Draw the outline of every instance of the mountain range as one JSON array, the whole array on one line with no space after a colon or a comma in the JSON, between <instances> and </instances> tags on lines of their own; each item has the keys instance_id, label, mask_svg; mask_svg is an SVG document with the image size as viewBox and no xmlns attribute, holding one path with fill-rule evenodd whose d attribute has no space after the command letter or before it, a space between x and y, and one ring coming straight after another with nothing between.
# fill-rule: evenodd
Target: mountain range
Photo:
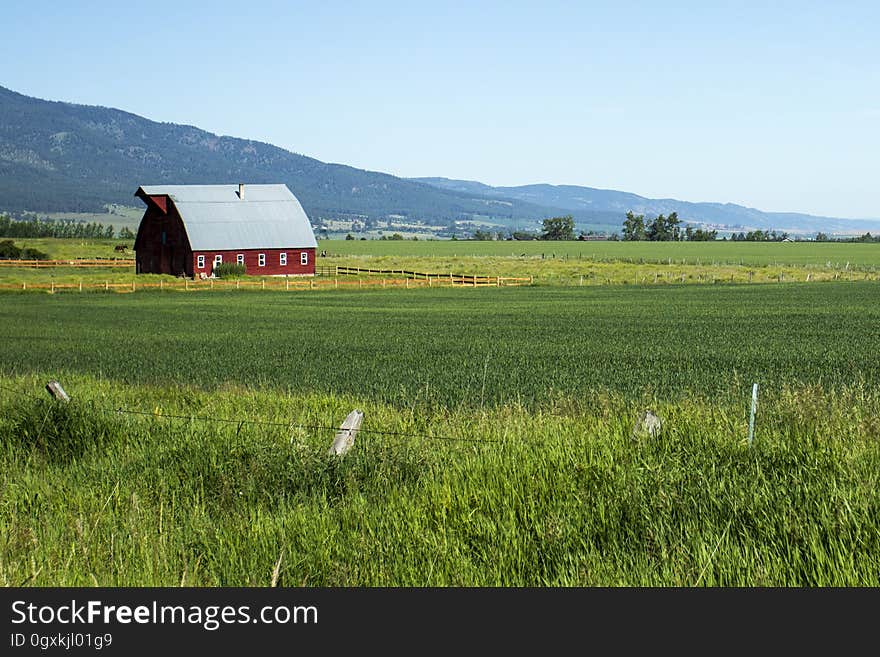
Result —
<instances>
[{"instance_id":1,"label":"mountain range","mask_svg":"<svg viewBox=\"0 0 880 657\"><path fill-rule=\"evenodd\" d=\"M454 222L480 222L510 229L536 228L542 218L571 213L580 229L618 230L627 210L648 215L674 212L691 223L740 228L778 229L793 232L860 232L880 230L880 221L856 220L788 213L769 213L733 204L693 203L671 199L651 199L625 192L584 187L541 184L512 187L492 187L478 182L435 178L404 178L339 164L327 163L259 141L214 134L192 126L158 122L118 109L37 99L0 86L0 210L10 212L101 212L107 204L139 205L132 197L138 186L146 184L285 183L299 199L315 224L328 219L371 221L394 219L451 226Z\"/></svg>"}]
</instances>

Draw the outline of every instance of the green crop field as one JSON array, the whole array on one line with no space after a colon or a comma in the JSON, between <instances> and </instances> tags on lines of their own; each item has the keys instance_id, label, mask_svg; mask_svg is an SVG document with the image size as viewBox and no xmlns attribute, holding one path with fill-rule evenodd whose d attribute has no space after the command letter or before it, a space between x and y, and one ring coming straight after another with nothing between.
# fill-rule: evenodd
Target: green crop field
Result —
<instances>
[{"instance_id":1,"label":"green crop field","mask_svg":"<svg viewBox=\"0 0 880 657\"><path fill-rule=\"evenodd\" d=\"M0 312L3 339L0 345L0 364L9 373L47 372L92 374L127 383L156 385L190 383L209 388L226 382L285 391L345 393L398 404L478 405L511 402L540 405L558 396L576 397L601 389L639 396L646 388L665 398L723 391L735 379L777 386L792 383L819 383L831 387L863 380L876 385L880 380L876 349L880 319L879 287L871 282L817 285L644 287L576 289L460 289L292 294L241 293L109 295L5 295Z\"/></svg>"},{"instance_id":2,"label":"green crop field","mask_svg":"<svg viewBox=\"0 0 880 657\"><path fill-rule=\"evenodd\" d=\"M563 257L576 259L666 262L697 265L730 264L757 266L772 265L808 265L836 267L875 267L880 266L880 243L750 242L715 241L711 242L647 242L579 241L563 242L541 241L495 241L435 240L423 241L399 240L321 240L318 248L333 256L383 256L435 258L494 256L503 257L541 256L558 258Z\"/></svg>"},{"instance_id":3,"label":"green crop field","mask_svg":"<svg viewBox=\"0 0 880 657\"><path fill-rule=\"evenodd\" d=\"M878 586L880 569L880 441L878 339L880 286L872 281L818 284L555 287L370 291L36 294L4 293L0 301L0 582L4 585L561 586ZM353 407L365 411L364 425L350 453L341 459L326 454L337 426ZM664 422L656 437L635 432L637 415L650 407ZM749 398L754 381L760 388L754 443L747 442ZM73 399L68 405L50 399L42 386L57 377Z\"/></svg>"}]
</instances>

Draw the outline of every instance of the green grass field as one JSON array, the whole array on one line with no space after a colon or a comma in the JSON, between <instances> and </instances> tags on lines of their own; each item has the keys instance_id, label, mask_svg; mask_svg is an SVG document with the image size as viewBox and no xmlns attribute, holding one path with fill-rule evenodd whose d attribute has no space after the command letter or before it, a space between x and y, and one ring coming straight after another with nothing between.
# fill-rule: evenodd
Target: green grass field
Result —
<instances>
[{"instance_id":1,"label":"green grass field","mask_svg":"<svg viewBox=\"0 0 880 657\"><path fill-rule=\"evenodd\" d=\"M806 285L468 289L281 293L3 294L0 313L0 585L270 585L276 566L281 586L630 586L877 586L880 569L880 431L877 358L878 286L875 282ZM350 454L340 460L326 455L335 428L353 407L365 411L364 426ZM665 422L659 437L633 435L636 416L650 406ZM751 382L761 384L755 442L746 442ZM50 400L42 385L57 377L74 400L66 405Z\"/></svg>"},{"instance_id":2,"label":"green grass field","mask_svg":"<svg viewBox=\"0 0 880 657\"><path fill-rule=\"evenodd\" d=\"M813 285L640 287L460 289L270 293L249 292L105 294L4 295L1 311L0 363L7 373L50 372L92 374L127 383L159 385L190 383L209 388L228 382L283 391L349 394L400 405L544 404L559 396L575 398L599 390L639 396L647 389L667 399L726 390L734 380L778 386L803 382L834 386L860 381L876 384L880 379L876 349L880 312L876 283L855 283Z\"/></svg>"},{"instance_id":3,"label":"green grass field","mask_svg":"<svg viewBox=\"0 0 880 657\"><path fill-rule=\"evenodd\" d=\"M777 265L807 265L837 267L876 267L880 266L880 243L819 243L809 242L773 243L716 241L712 242L610 242L479 241L449 240L418 241L366 240L321 240L318 248L333 256L385 256L431 258L470 257L537 257L578 259L640 261L655 263L667 262L700 265L723 264L756 266Z\"/></svg>"}]
</instances>

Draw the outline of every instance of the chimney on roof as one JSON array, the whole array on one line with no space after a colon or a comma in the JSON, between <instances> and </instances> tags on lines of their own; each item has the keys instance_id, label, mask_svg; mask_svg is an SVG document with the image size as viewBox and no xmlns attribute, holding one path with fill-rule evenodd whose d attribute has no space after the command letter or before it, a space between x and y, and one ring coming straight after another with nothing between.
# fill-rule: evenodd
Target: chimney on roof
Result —
<instances>
[{"instance_id":1,"label":"chimney on roof","mask_svg":"<svg viewBox=\"0 0 880 657\"><path fill-rule=\"evenodd\" d=\"M238 193L240 200L244 200L244 187L245 187L244 183L239 183L238 188Z\"/></svg>"}]
</instances>

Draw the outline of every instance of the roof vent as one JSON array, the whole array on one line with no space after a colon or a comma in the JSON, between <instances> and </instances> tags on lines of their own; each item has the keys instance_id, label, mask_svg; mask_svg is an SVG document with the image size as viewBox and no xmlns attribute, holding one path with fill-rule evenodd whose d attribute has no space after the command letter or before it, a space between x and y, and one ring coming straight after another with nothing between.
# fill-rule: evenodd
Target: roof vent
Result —
<instances>
[{"instance_id":1,"label":"roof vent","mask_svg":"<svg viewBox=\"0 0 880 657\"><path fill-rule=\"evenodd\" d=\"M238 188L238 195L240 199L240 200L244 200L244 187L245 187L244 183L239 183Z\"/></svg>"}]
</instances>

